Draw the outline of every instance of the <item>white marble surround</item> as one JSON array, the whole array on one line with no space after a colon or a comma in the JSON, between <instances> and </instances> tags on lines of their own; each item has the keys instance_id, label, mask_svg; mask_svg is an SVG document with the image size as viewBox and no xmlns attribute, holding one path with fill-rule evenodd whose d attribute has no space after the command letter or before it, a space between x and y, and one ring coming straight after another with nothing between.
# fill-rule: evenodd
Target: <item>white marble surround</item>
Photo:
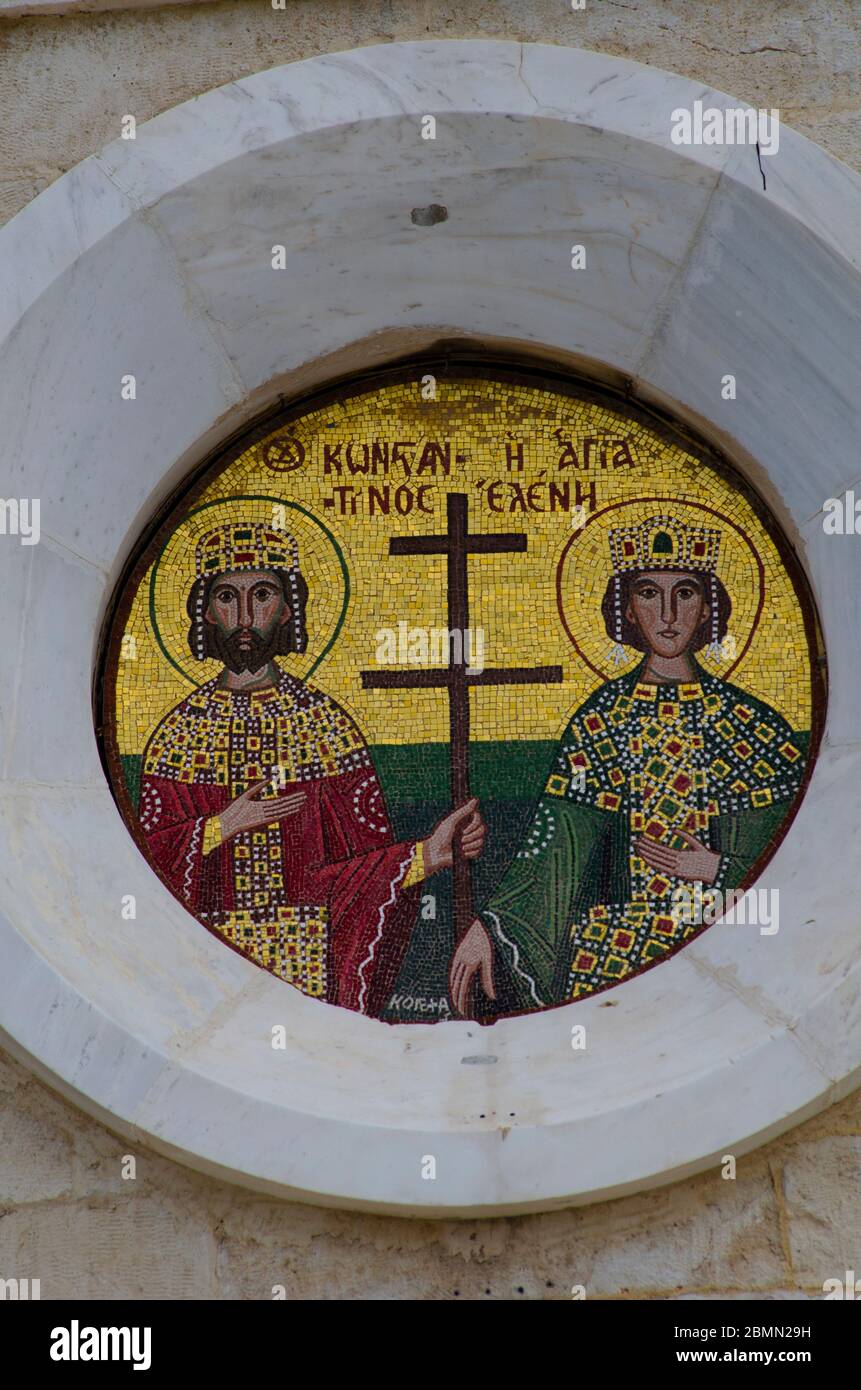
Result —
<instances>
[{"instance_id":1,"label":"white marble surround","mask_svg":"<svg viewBox=\"0 0 861 1390\"><path fill-rule=\"evenodd\" d=\"M409 1213L489 1215L584 1202L670 1181L742 1153L848 1092L861 1069L861 909L855 874L861 819L861 722L858 711L861 538L824 536L821 504L860 481L858 355L861 315L861 180L786 127L763 183L753 149L672 146L669 115L676 106L740 104L679 77L592 52L514 43L439 41L376 46L265 71L172 109L73 169L0 231L0 399L3 495L41 498L41 543L0 536L4 665L0 703L0 1037L80 1106L170 1156L263 1190L319 1202ZM719 924L663 966L584 1003L482 1029L466 1022L391 1027L309 1001L226 949L190 919L157 880L129 838L103 779L93 729L91 693L100 625L122 564L161 498L210 447L279 396L441 339L472 336L631 378L643 398L665 403L730 452L760 488L796 545L817 597L828 649L831 691L825 740L806 801L762 882L782 894L778 935ZM436 201L449 209L445 223L413 226L410 210ZM587 245L589 273L568 270L572 243ZM120 400L120 375L137 375L137 401ZM269 269L273 244L287 244L288 270ZM587 1025L587 1051L571 1051L572 1023ZM720 376L737 375L738 400L721 400ZM437 140L419 139L420 116L436 115ZM275 1023L287 1026L288 1051L270 1048ZM122 920L121 897L136 895L137 920ZM437 1180L422 1180L422 1157L436 1156Z\"/></svg>"}]
</instances>

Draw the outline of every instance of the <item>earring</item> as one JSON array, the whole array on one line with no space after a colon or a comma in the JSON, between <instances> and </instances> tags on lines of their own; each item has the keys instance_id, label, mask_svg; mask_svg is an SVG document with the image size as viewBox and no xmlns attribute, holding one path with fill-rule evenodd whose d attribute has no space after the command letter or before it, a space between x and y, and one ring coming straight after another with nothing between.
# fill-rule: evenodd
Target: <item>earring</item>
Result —
<instances>
[{"instance_id":1,"label":"earring","mask_svg":"<svg viewBox=\"0 0 861 1390\"><path fill-rule=\"evenodd\" d=\"M193 637L195 658L199 661L203 661L206 655L203 622L203 587L202 585L195 604L194 632Z\"/></svg>"},{"instance_id":2,"label":"earring","mask_svg":"<svg viewBox=\"0 0 861 1390\"><path fill-rule=\"evenodd\" d=\"M716 582L714 574L710 574L711 640L707 650L707 655L718 661L723 660L723 649L718 637L719 627L719 621Z\"/></svg>"},{"instance_id":3,"label":"earring","mask_svg":"<svg viewBox=\"0 0 861 1390\"><path fill-rule=\"evenodd\" d=\"M300 618L298 588L295 571L291 569L288 574L292 605L292 614L294 649L298 654L304 651L306 644L303 638Z\"/></svg>"},{"instance_id":4,"label":"earring","mask_svg":"<svg viewBox=\"0 0 861 1390\"><path fill-rule=\"evenodd\" d=\"M614 665L625 663L627 656L622 641L621 587L621 582L619 576L614 576L613 584L614 588L614 633L615 641L608 654Z\"/></svg>"}]
</instances>

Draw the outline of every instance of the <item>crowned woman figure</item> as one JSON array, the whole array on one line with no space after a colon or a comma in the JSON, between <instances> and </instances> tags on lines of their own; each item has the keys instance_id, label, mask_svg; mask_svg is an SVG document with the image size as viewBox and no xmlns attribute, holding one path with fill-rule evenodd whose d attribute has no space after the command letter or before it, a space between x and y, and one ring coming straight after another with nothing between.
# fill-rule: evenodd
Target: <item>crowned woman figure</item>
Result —
<instances>
[{"instance_id":1,"label":"crowned woman figure","mask_svg":"<svg viewBox=\"0 0 861 1390\"><path fill-rule=\"evenodd\" d=\"M573 714L557 747L549 777L518 852L457 948L449 973L454 1008L466 1016L477 978L500 1012L518 1012L576 1000L620 981L668 955L704 928L696 913L679 912L680 888L691 894L746 888L797 796L803 779L808 735L796 730L768 703L702 667L696 656L704 647L717 660L724 653L732 602L717 572L722 534L717 529L687 524L672 515L659 515L608 532L612 569L601 609L614 659L625 659L625 645L644 654L633 671L602 683Z\"/></svg>"}]
</instances>

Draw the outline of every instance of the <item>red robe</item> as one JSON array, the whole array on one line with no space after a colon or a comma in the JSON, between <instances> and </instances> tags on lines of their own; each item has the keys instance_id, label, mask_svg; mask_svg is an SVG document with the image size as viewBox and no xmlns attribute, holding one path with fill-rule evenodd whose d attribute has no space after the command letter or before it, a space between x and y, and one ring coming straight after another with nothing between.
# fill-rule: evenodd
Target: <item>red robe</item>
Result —
<instances>
[{"instance_id":1,"label":"red robe","mask_svg":"<svg viewBox=\"0 0 861 1390\"><path fill-rule=\"evenodd\" d=\"M420 889L405 886L417 852L414 840L395 843L381 789L364 740L353 720L328 696L281 670L277 684L249 694L220 690L213 679L181 702L159 724L144 753L139 817L153 864L171 891L201 922L239 950L306 993L378 1017L389 999L415 922ZM217 816L239 793L278 774L278 781L264 799L301 789L308 795L300 813L221 843Z\"/></svg>"}]
</instances>

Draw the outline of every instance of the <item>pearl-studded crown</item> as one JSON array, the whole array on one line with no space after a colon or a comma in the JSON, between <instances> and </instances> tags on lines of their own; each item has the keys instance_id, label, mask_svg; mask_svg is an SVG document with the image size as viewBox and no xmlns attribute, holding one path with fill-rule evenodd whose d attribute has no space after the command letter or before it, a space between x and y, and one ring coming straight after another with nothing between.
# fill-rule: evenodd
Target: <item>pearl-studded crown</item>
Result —
<instances>
[{"instance_id":1,"label":"pearl-studded crown","mask_svg":"<svg viewBox=\"0 0 861 1390\"><path fill-rule=\"evenodd\" d=\"M298 547L294 538L287 533L258 522L227 523L203 536L197 543L195 555L197 577L207 578L230 571L249 571L275 568L292 570L298 567Z\"/></svg>"},{"instance_id":2,"label":"pearl-studded crown","mask_svg":"<svg viewBox=\"0 0 861 1390\"><path fill-rule=\"evenodd\" d=\"M654 516L634 525L609 530L608 536L614 575L618 576L630 571L671 569L689 572L716 573L721 534L718 530L702 526L692 526L668 516Z\"/></svg>"}]
</instances>

